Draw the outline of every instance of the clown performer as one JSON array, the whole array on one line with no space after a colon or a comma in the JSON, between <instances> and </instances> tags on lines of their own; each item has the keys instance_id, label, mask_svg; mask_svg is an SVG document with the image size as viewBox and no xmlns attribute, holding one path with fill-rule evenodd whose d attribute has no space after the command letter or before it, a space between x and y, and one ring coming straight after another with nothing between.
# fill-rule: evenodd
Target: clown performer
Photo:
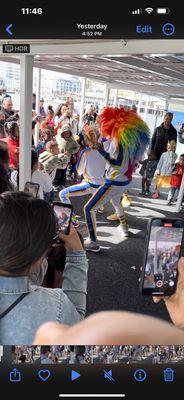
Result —
<instances>
[{"instance_id":1,"label":"clown performer","mask_svg":"<svg viewBox=\"0 0 184 400\"><path fill-rule=\"evenodd\" d=\"M98 141L99 136L99 132L94 124L90 124L85 126L85 141L88 147L81 152L79 159L77 163L76 168L78 175L83 176L83 179L81 183L68 187L60 191L59 196L62 202L66 203L70 203L70 196L82 196L92 194L104 183L104 179L105 169L106 163L103 157L96 149ZM76 226L74 227L80 226L75 215L71 222Z\"/></svg>"},{"instance_id":2,"label":"clown performer","mask_svg":"<svg viewBox=\"0 0 184 400\"><path fill-rule=\"evenodd\" d=\"M105 176L105 183L97 190L84 207L84 212L88 230L89 238L86 239L85 244L86 251L100 252L100 246L98 242L96 230L96 212L98 208L106 204L111 200L111 202L119 219L120 224L118 229L124 237L129 237L129 229L127 225L123 208L121 202L121 197L132 179L132 175L135 169L135 165L143 155L149 143L150 135L148 126L143 121L134 111L111 107L105 107L99 117L100 131L102 136L111 140L108 151L105 151L102 143L98 144L98 150L107 162Z\"/></svg>"}]
</instances>

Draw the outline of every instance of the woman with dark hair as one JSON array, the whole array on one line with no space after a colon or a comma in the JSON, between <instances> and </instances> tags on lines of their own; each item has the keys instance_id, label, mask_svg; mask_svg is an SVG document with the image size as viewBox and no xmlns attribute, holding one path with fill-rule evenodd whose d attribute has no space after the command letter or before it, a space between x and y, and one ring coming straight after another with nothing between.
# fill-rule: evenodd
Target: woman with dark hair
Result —
<instances>
[{"instance_id":1,"label":"woman with dark hair","mask_svg":"<svg viewBox=\"0 0 184 400\"><path fill-rule=\"evenodd\" d=\"M56 223L54 214L50 205L46 202L40 199L33 198L30 194L23 192L8 192L0 196L0 240L1 244L0 249L0 343L10 345L15 343L24 344L31 344L37 329L43 322L52 321L71 325L79 321L84 318L86 309L87 271L88 267L85 253L78 235L74 228L72 227L69 235L59 234L59 238L65 241L65 248L67 252L66 257L65 269L63 275L62 289L48 289L41 286L47 269L47 263L46 256L56 234Z\"/></svg>"},{"instance_id":2,"label":"woman with dark hair","mask_svg":"<svg viewBox=\"0 0 184 400\"><path fill-rule=\"evenodd\" d=\"M65 114L68 109L68 105L67 107L66 103L62 103L60 104L59 104L55 111L54 116L55 125L57 125L59 121L60 118Z\"/></svg>"},{"instance_id":3,"label":"woman with dark hair","mask_svg":"<svg viewBox=\"0 0 184 400\"><path fill-rule=\"evenodd\" d=\"M8 173L9 169L9 157L8 148L5 142L0 140L0 194L6 191L12 190L12 187L10 182Z\"/></svg>"}]
</instances>

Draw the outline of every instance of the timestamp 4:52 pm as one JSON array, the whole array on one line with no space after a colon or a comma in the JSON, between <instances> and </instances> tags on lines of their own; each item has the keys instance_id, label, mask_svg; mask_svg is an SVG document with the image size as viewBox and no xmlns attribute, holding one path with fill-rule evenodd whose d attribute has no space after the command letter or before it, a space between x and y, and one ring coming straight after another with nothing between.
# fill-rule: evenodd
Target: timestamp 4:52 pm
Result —
<instances>
[{"instance_id":1,"label":"timestamp 4:52 pm","mask_svg":"<svg viewBox=\"0 0 184 400\"><path fill-rule=\"evenodd\" d=\"M92 37L102 37L103 33L102 31L84 31L80 34L83 36Z\"/></svg>"}]
</instances>

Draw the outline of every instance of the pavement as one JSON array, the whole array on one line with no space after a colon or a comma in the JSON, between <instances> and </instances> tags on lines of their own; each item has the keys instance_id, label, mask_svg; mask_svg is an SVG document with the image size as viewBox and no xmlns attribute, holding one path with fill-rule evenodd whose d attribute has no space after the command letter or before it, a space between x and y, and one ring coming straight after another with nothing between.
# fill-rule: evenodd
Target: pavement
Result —
<instances>
[{"instance_id":1,"label":"pavement","mask_svg":"<svg viewBox=\"0 0 184 400\"><path fill-rule=\"evenodd\" d=\"M105 218L114 212L114 210L111 204L106 205L103 215L97 214L97 230L101 248L101 253L87 253L89 264L87 311L87 315L104 310L120 310L136 312L161 318L165 320L169 320L169 316L163 302L156 305L153 302L151 297L146 296L142 296L139 287L140 267L142 267L145 248L146 231L148 220L152 217L177 217L174 206L166 206L166 192L162 193L161 198L156 200L149 197L143 197L139 195L141 184L141 179L140 175L136 174L128 191L132 199L132 205L126 209L126 213L127 221L130 227L130 238L122 238L121 234L117 231L118 222L110 222ZM85 196L78 198L72 198L75 213L81 216L80 220L81 224L80 229L84 236L87 236L86 228L83 213L83 207L89 196Z\"/></svg>"}]
</instances>

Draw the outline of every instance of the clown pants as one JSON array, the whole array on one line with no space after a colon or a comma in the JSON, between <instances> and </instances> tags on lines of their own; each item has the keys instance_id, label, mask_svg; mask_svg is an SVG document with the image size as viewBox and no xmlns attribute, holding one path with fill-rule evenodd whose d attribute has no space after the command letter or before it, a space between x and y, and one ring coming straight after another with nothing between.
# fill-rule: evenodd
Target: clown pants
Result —
<instances>
[{"instance_id":1,"label":"clown pants","mask_svg":"<svg viewBox=\"0 0 184 400\"><path fill-rule=\"evenodd\" d=\"M62 202L71 204L70 203L69 197L74 196L74 197L88 195L88 194L92 194L97 190L99 186L97 185L93 185L85 181L83 181L79 184L77 184L66 188L60 191L59 196Z\"/></svg>"},{"instance_id":2,"label":"clown pants","mask_svg":"<svg viewBox=\"0 0 184 400\"><path fill-rule=\"evenodd\" d=\"M100 186L84 207L84 212L88 230L89 238L90 236L91 241L97 241L96 224L96 212L98 208L106 204L111 200L111 202L119 219L121 224L126 225L125 215L124 210L121 204L121 200L124 190L128 186L119 186L107 183L102 186Z\"/></svg>"}]
</instances>

